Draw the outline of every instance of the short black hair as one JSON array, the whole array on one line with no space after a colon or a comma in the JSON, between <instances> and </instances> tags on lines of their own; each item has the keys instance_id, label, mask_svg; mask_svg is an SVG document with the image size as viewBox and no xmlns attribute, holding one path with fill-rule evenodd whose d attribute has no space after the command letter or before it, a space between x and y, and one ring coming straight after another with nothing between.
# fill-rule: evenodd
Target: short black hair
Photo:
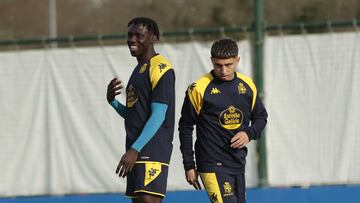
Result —
<instances>
[{"instance_id":1,"label":"short black hair","mask_svg":"<svg viewBox=\"0 0 360 203\"><path fill-rule=\"evenodd\" d=\"M216 40L213 44L211 48L211 57L215 58L219 58L224 59L230 58L238 56L238 47L236 43L233 39L229 38L221 38L223 39Z\"/></svg>"},{"instance_id":2,"label":"short black hair","mask_svg":"<svg viewBox=\"0 0 360 203\"><path fill-rule=\"evenodd\" d=\"M128 27L130 27L133 23L134 25L138 24L142 24L144 26L157 37L158 41L160 38L160 34L159 29L157 24L153 19L146 17L137 17L128 22Z\"/></svg>"}]
</instances>

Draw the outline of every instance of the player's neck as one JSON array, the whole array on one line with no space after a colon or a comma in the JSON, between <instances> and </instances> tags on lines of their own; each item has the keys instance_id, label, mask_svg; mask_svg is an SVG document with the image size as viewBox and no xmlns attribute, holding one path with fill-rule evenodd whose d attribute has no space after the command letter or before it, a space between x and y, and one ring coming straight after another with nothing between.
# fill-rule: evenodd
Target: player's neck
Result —
<instances>
[{"instance_id":1,"label":"player's neck","mask_svg":"<svg viewBox=\"0 0 360 203\"><path fill-rule=\"evenodd\" d=\"M155 49L153 47L151 48L142 55L137 57L137 60L139 64L142 63L149 61L152 57L156 55Z\"/></svg>"}]
</instances>

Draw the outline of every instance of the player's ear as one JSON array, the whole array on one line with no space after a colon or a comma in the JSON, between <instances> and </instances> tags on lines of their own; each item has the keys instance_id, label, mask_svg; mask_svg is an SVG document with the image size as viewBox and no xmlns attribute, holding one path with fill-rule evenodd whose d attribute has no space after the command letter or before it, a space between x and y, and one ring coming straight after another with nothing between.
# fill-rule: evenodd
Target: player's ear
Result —
<instances>
[{"instance_id":1,"label":"player's ear","mask_svg":"<svg viewBox=\"0 0 360 203\"><path fill-rule=\"evenodd\" d=\"M152 42L154 43L158 41L158 40L157 36L153 35L151 37Z\"/></svg>"},{"instance_id":2,"label":"player's ear","mask_svg":"<svg viewBox=\"0 0 360 203\"><path fill-rule=\"evenodd\" d=\"M240 57L238 55L236 58L236 65L237 67L240 61Z\"/></svg>"}]
</instances>

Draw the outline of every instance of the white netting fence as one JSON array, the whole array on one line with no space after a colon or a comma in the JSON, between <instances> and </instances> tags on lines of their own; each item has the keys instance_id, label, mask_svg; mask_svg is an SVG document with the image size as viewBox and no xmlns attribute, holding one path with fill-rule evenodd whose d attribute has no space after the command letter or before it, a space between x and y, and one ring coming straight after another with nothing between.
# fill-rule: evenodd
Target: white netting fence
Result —
<instances>
[{"instance_id":1,"label":"white netting fence","mask_svg":"<svg viewBox=\"0 0 360 203\"><path fill-rule=\"evenodd\" d=\"M0 174L0 196L81 193L124 192L126 181L115 176L115 168L120 157L124 151L124 134L123 121L107 103L105 97L107 84L114 75L118 76L126 83L137 61L129 55L128 47L122 46L32 50L7 52L0 53ZM265 47L265 103L269 113L269 122L266 128L269 184L273 186L323 184L360 183L360 138L356 134L359 130L359 124L360 84L360 47L359 32L352 33L267 37ZM167 57L173 63L176 73L176 117L178 121L185 90L190 83L211 69L210 54L211 43L193 42L171 44L167 43L157 44L157 51ZM191 190L184 177L177 130L175 130L173 155L170 168L168 190ZM258 184L255 147L254 141L250 146L246 174L248 187L254 187ZM238 71L251 76L251 48L248 40L238 42L241 60ZM119 100L124 102L125 98L120 95Z\"/></svg>"},{"instance_id":2,"label":"white netting fence","mask_svg":"<svg viewBox=\"0 0 360 203\"><path fill-rule=\"evenodd\" d=\"M0 93L1 97L0 104L0 166L0 192L0 196L16 195L60 194L69 193L95 193L124 191L126 183L125 179L118 178L115 173L115 168L124 151L125 133L122 119L106 102L106 90L108 82L116 75L126 83L136 63L136 59L131 57L126 46L100 47L80 48L52 49L6 52L0 54ZM159 44L156 50L168 58L173 63L176 73L177 121L187 86L200 76L211 70L210 51L211 43L190 42L179 44ZM192 189L185 180L179 146L178 132L175 130L173 155L170 168L168 188L172 190L187 190ZM250 74L250 47L247 41L239 43L242 57L241 71ZM250 154L248 180L249 186L255 186L257 183L254 147ZM121 95L118 99L124 102L125 98Z\"/></svg>"},{"instance_id":3,"label":"white netting fence","mask_svg":"<svg viewBox=\"0 0 360 203\"><path fill-rule=\"evenodd\" d=\"M360 32L336 33L272 37L268 37L266 41L265 77L266 101L270 117L267 129L267 142L269 183L276 186L291 185L336 184L360 183L360 138L359 134L360 128L359 109L360 99Z\"/></svg>"}]
</instances>

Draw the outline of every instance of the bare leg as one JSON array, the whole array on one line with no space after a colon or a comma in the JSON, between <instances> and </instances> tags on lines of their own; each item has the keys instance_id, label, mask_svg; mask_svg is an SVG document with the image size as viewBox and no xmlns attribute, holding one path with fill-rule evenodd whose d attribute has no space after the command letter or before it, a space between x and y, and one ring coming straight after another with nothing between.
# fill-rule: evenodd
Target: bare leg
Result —
<instances>
[{"instance_id":1,"label":"bare leg","mask_svg":"<svg viewBox=\"0 0 360 203\"><path fill-rule=\"evenodd\" d=\"M141 193L137 196L139 197L135 199L133 199L133 203L162 203L162 199L164 199L160 196L147 194L145 193Z\"/></svg>"}]
</instances>

